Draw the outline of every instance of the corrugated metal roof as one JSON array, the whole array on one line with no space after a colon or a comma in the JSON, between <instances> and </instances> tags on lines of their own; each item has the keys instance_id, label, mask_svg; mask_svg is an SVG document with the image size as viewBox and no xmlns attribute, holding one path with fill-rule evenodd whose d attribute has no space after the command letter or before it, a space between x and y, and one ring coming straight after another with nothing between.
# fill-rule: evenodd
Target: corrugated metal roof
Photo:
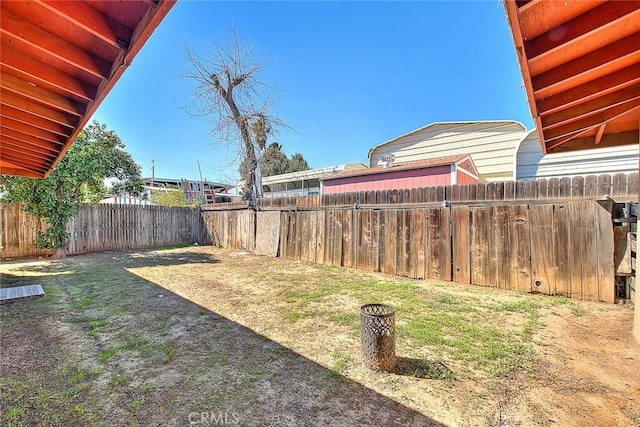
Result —
<instances>
[{"instance_id":1,"label":"corrugated metal roof","mask_svg":"<svg viewBox=\"0 0 640 427\"><path fill-rule=\"evenodd\" d=\"M262 185L270 185L303 180L307 180L322 179L331 175L345 171L357 170L367 168L363 163L349 163L347 164L343 164L321 168L311 169L304 171L294 172L283 174L265 177L262 178Z\"/></svg>"}]
</instances>

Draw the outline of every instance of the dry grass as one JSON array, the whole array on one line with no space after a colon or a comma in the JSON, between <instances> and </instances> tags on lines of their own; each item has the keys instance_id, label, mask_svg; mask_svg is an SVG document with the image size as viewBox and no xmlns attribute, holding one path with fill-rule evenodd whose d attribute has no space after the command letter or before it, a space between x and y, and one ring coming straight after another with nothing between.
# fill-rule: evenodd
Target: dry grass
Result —
<instances>
[{"instance_id":1,"label":"dry grass","mask_svg":"<svg viewBox=\"0 0 640 427\"><path fill-rule=\"evenodd\" d=\"M41 282L47 293L46 298L5 306L2 311L2 342L13 351L0 357L2 423L8 425L55 425L90 424L121 425L188 424L191 417L224 415L242 425L428 425L435 420L450 425L487 425L546 424L552 419L567 421L560 409L529 399L529 390L550 387L539 379L555 365L539 366L551 348L545 332L553 325L590 322L598 316L629 316L626 308L438 282L409 280L339 268L256 256L205 247L76 257L61 261L2 265L2 286ZM386 302L396 307L398 366L397 373L374 373L359 363L359 306L369 302ZM630 404L615 412L616 424L631 425L640 419L640 411ZM594 392L616 396L628 389L589 379ZM562 377L555 374L552 391L567 387ZM632 390L639 378L624 374ZM633 343L622 349L633 354Z\"/></svg>"}]
</instances>

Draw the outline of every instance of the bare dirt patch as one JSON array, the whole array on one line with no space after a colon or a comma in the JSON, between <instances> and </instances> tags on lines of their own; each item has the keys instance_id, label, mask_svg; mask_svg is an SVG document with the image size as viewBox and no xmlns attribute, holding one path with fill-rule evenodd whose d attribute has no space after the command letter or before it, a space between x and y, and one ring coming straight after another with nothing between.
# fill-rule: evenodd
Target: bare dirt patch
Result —
<instances>
[{"instance_id":1,"label":"bare dirt patch","mask_svg":"<svg viewBox=\"0 0 640 427\"><path fill-rule=\"evenodd\" d=\"M632 308L627 305L606 305L429 281L413 281L371 273L237 253L205 246L164 250L82 256L54 262L8 263L0 266L3 286L41 282L47 297L1 307L0 399L3 425L21 424L186 425L218 420L221 414L241 425L576 425L640 426L640 345L631 338ZM395 373L374 373L361 366L359 359L359 305L380 300L396 307L398 367Z\"/></svg>"}]
</instances>

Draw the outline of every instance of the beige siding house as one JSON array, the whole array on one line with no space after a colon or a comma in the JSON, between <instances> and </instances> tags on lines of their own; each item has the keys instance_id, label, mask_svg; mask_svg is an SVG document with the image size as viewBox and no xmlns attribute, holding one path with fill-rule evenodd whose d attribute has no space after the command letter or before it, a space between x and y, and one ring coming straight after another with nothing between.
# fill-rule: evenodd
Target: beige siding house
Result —
<instances>
[{"instance_id":1,"label":"beige siding house","mask_svg":"<svg viewBox=\"0 0 640 427\"><path fill-rule=\"evenodd\" d=\"M532 130L523 137L518 146L514 158L515 179L521 180L556 177L624 173L638 172L639 155L638 144L634 144L574 151L543 154L536 130Z\"/></svg>"},{"instance_id":2,"label":"beige siding house","mask_svg":"<svg viewBox=\"0 0 640 427\"><path fill-rule=\"evenodd\" d=\"M369 167L374 167L383 165L382 157L385 153L395 155L394 164L399 164L455 155L470 154L476 167L481 182L506 181L514 179L514 157L516 150L526 133L526 129L520 122L508 121L437 122L402 135L372 148L369 152Z\"/></svg>"}]
</instances>

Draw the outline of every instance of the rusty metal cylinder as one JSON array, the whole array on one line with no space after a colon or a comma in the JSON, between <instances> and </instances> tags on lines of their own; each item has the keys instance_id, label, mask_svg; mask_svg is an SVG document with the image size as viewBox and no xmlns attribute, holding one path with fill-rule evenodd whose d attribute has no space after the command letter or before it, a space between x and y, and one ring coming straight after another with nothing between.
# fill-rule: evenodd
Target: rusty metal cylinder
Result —
<instances>
[{"instance_id":1,"label":"rusty metal cylinder","mask_svg":"<svg viewBox=\"0 0 640 427\"><path fill-rule=\"evenodd\" d=\"M383 304L366 304L361 307L360 315L361 323L361 347L363 363L370 369L385 371L392 371L396 365L395 342L395 310L391 306Z\"/></svg>"}]
</instances>

